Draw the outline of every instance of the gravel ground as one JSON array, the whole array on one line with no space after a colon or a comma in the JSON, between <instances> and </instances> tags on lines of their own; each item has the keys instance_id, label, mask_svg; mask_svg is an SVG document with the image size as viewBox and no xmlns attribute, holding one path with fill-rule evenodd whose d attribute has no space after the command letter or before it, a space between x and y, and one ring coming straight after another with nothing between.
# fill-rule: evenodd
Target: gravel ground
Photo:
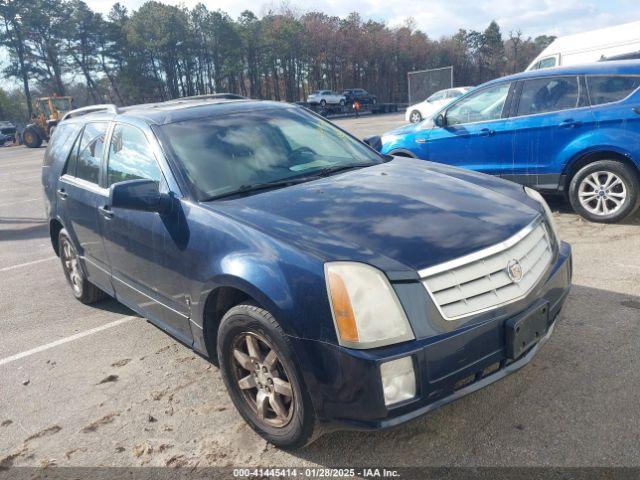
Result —
<instances>
[{"instance_id":1,"label":"gravel ground","mask_svg":"<svg viewBox=\"0 0 640 480\"><path fill-rule=\"evenodd\" d=\"M559 199L552 202L561 234L574 248L575 284L553 336L532 363L520 372L448 406L391 431L376 433L337 432L325 435L310 446L294 453L277 450L253 433L236 412L228 398L217 368L112 299L88 308L73 299L50 245L44 214L39 175L44 148L0 147L0 467L15 466L348 466L447 466L451 465L576 466L640 466L640 412L637 394L640 382L640 216L618 226L586 223ZM380 133L402 123L402 114L339 120L335 122L359 136Z\"/></svg>"}]
</instances>

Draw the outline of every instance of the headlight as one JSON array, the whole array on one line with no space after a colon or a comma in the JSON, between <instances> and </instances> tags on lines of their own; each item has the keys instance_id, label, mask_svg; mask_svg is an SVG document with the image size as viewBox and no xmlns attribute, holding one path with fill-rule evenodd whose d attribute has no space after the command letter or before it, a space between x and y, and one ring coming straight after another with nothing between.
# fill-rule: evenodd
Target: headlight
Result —
<instances>
[{"instance_id":1,"label":"headlight","mask_svg":"<svg viewBox=\"0 0 640 480\"><path fill-rule=\"evenodd\" d=\"M547 222L553 231L555 237L558 244L560 243L560 238L558 230L554 220L553 215L546 201L539 192L535 190L528 187L524 187L524 190L527 195L542 205L544 211L547 218Z\"/></svg>"},{"instance_id":2,"label":"headlight","mask_svg":"<svg viewBox=\"0 0 640 480\"><path fill-rule=\"evenodd\" d=\"M325 272L328 294L332 310L335 327L340 345L361 349L377 347L414 339L414 336L403 309L393 289L384 274L375 268L362 263L348 262L334 262L325 264Z\"/></svg>"}]
</instances>

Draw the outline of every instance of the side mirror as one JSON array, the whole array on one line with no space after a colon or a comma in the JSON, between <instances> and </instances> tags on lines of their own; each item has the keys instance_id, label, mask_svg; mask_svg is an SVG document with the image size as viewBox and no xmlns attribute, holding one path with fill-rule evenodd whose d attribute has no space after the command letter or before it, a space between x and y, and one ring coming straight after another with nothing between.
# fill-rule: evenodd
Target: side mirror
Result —
<instances>
[{"instance_id":1,"label":"side mirror","mask_svg":"<svg viewBox=\"0 0 640 480\"><path fill-rule=\"evenodd\" d=\"M444 113L439 113L434 119L434 124L438 127L445 127L446 125L446 117Z\"/></svg>"},{"instance_id":2,"label":"side mirror","mask_svg":"<svg viewBox=\"0 0 640 480\"><path fill-rule=\"evenodd\" d=\"M159 191L158 182L152 180L140 179L115 183L110 188L110 206L113 208L119 208L142 211L165 213L171 209L172 200L170 196Z\"/></svg>"},{"instance_id":3,"label":"side mirror","mask_svg":"<svg viewBox=\"0 0 640 480\"><path fill-rule=\"evenodd\" d=\"M379 151L381 150L382 146L381 136L377 135L373 135L375 136L369 136L364 138L363 141L365 143L374 149L374 150Z\"/></svg>"}]
</instances>

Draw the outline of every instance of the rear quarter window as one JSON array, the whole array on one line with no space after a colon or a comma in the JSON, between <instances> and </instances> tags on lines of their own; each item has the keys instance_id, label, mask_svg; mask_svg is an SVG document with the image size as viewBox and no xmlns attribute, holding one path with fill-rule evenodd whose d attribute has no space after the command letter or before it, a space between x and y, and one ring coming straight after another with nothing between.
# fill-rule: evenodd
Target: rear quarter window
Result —
<instances>
[{"instance_id":1,"label":"rear quarter window","mask_svg":"<svg viewBox=\"0 0 640 480\"><path fill-rule=\"evenodd\" d=\"M77 123L63 123L55 128L44 155L43 166L50 166L55 163L64 162L68 156L79 132L81 128L81 124Z\"/></svg>"},{"instance_id":2,"label":"rear quarter window","mask_svg":"<svg viewBox=\"0 0 640 480\"><path fill-rule=\"evenodd\" d=\"M640 87L640 76L627 76L613 75L611 76L586 76L587 84L592 105L597 105L615 102L622 100L628 96Z\"/></svg>"}]
</instances>

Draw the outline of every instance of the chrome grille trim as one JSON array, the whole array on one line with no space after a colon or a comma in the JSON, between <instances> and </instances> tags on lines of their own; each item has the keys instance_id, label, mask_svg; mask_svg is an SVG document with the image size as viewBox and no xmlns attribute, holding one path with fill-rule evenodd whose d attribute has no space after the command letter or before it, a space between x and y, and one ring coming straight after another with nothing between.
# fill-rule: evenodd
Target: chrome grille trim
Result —
<instances>
[{"instance_id":1,"label":"chrome grille trim","mask_svg":"<svg viewBox=\"0 0 640 480\"><path fill-rule=\"evenodd\" d=\"M444 319L451 321L490 310L523 298L535 287L548 268L553 258L553 243L548 229L543 220L539 218L508 239L495 245L454 260L418 271L423 285ZM519 282L514 282L507 273L507 264L512 259L517 259L522 267L523 277Z\"/></svg>"}]
</instances>

